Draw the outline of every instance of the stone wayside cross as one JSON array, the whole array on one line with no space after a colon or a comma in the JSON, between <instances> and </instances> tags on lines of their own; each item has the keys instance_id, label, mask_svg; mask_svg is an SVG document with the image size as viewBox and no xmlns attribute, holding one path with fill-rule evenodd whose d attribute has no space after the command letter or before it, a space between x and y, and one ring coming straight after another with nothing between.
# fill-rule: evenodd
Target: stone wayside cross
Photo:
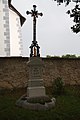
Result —
<instances>
[{"instance_id":1,"label":"stone wayside cross","mask_svg":"<svg viewBox=\"0 0 80 120\"><path fill-rule=\"evenodd\" d=\"M36 11L36 7L38 6L34 5L33 6L33 10L30 11L32 12L27 11L27 13L26 11L27 15L31 14L31 17L33 17L33 39L32 43L30 47L31 50L30 57L35 56L41 57L40 56L39 50L41 48L39 47L37 42L36 39L36 22L37 20L35 19L39 17L37 16L43 16L43 14L42 13L38 13L38 11Z\"/></svg>"},{"instance_id":2,"label":"stone wayside cross","mask_svg":"<svg viewBox=\"0 0 80 120\"><path fill-rule=\"evenodd\" d=\"M37 19L39 14L40 16L44 15L42 13L38 13L38 11L36 11L36 5L33 5L34 10L31 10L31 12L27 11L27 14L31 14L31 15L33 18L33 39L32 43L30 47L31 49L30 58L28 62L27 63L29 70L28 68L29 72L29 77L27 87L27 93L20 98L16 103L17 106L29 109L36 110L45 110L53 108L55 106L55 102L54 99L49 98L46 94L43 80L43 69L45 66L41 58L40 59L39 48L40 48L37 43L36 38L36 17Z\"/></svg>"},{"instance_id":3,"label":"stone wayside cross","mask_svg":"<svg viewBox=\"0 0 80 120\"><path fill-rule=\"evenodd\" d=\"M30 55L30 59L28 63L29 69L29 78L28 82L27 95L28 97L43 96L45 95L45 87L43 85L43 78L42 74L43 68L44 67L42 59L41 60L39 50L40 46L39 48L37 41L36 40L36 21L38 17L38 16L42 16L43 15L42 13L38 13L38 11L36 11L36 5L33 5L33 10L30 11L32 12L27 11L27 13L26 11L27 15L31 14L31 17L33 17L33 39L32 43L30 47L31 51Z\"/></svg>"}]
</instances>

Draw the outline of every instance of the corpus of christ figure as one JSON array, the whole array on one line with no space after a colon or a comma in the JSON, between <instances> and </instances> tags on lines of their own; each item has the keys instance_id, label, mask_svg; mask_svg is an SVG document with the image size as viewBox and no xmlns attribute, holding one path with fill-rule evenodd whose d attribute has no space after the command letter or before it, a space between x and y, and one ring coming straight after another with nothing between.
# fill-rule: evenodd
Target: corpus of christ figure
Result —
<instances>
[{"instance_id":1,"label":"corpus of christ figure","mask_svg":"<svg viewBox=\"0 0 80 120\"><path fill-rule=\"evenodd\" d=\"M33 17L33 39L32 43L30 47L31 51L30 52L30 57L34 57L32 56L36 57L36 56L40 57L40 55L39 51L40 47L39 47L37 42L36 39L36 18L38 18L38 16L43 16L43 14L42 13L38 13L38 11L36 11L36 7L38 6L34 5L33 6L33 10L30 11L32 12L27 11L27 13L26 11L27 15L31 14L31 17Z\"/></svg>"}]
</instances>

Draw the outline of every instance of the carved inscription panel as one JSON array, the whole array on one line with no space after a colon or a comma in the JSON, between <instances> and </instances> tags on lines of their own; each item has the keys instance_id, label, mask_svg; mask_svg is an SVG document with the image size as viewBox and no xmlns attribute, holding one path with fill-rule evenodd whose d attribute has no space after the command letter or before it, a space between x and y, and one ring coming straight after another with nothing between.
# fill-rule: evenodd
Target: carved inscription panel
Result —
<instances>
[{"instance_id":1,"label":"carved inscription panel","mask_svg":"<svg viewBox=\"0 0 80 120\"><path fill-rule=\"evenodd\" d=\"M42 77L42 72L41 68L37 66L38 67L32 67L31 70L30 78L35 78L33 79L37 78L35 79L41 79Z\"/></svg>"}]
</instances>

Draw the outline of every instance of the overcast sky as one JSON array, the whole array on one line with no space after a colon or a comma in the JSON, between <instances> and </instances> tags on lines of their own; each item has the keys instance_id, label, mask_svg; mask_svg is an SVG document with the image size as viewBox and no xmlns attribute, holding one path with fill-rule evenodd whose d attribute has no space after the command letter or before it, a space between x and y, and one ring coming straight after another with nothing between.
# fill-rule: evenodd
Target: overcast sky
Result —
<instances>
[{"instance_id":1,"label":"overcast sky","mask_svg":"<svg viewBox=\"0 0 80 120\"><path fill-rule=\"evenodd\" d=\"M51 55L54 56L54 55L59 56L67 54L73 54L80 55L80 33L76 34L72 32L70 28L74 23L73 24L73 19L70 18L68 14L66 14L67 10L72 8L75 7L71 4L68 6L66 8L64 4L60 5L62 6L57 6L57 3L51 0L13 0L12 2L16 9L25 17L26 17L26 21L22 27L22 33L23 39L24 45L23 43L24 49L24 56L29 56L30 52L29 46L31 45L32 41L32 18L29 14L27 17L26 12L28 9L30 12L32 8L33 10L33 5L37 5L37 8L38 12L42 12L43 13L43 17L38 16L40 17L37 20L37 40L40 47L40 52L41 56Z\"/></svg>"}]
</instances>

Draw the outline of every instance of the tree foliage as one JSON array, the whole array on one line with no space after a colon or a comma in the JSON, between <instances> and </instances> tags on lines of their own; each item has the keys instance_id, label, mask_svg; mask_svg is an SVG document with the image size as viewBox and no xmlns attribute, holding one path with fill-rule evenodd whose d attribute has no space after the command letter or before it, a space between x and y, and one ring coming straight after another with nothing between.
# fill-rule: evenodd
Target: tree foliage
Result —
<instances>
[{"instance_id":1,"label":"tree foliage","mask_svg":"<svg viewBox=\"0 0 80 120\"><path fill-rule=\"evenodd\" d=\"M75 54L67 54L65 55L60 56L62 57L58 56L55 56L47 55L46 58L80 58L80 56L76 56Z\"/></svg>"},{"instance_id":2,"label":"tree foliage","mask_svg":"<svg viewBox=\"0 0 80 120\"><path fill-rule=\"evenodd\" d=\"M65 54L67 55L62 55L62 58L76 58L76 55L75 55Z\"/></svg>"},{"instance_id":3,"label":"tree foliage","mask_svg":"<svg viewBox=\"0 0 80 120\"><path fill-rule=\"evenodd\" d=\"M79 33L80 31L80 9L79 4L80 0L71 0L73 1L69 0L53 0L55 1L59 4L57 5L62 5L60 4L65 3L65 6L69 5L70 2L75 2L76 4L74 8L70 10L67 11L67 14L70 14L70 17L73 17L73 22L75 23L71 28L71 30L75 33Z\"/></svg>"}]
</instances>

